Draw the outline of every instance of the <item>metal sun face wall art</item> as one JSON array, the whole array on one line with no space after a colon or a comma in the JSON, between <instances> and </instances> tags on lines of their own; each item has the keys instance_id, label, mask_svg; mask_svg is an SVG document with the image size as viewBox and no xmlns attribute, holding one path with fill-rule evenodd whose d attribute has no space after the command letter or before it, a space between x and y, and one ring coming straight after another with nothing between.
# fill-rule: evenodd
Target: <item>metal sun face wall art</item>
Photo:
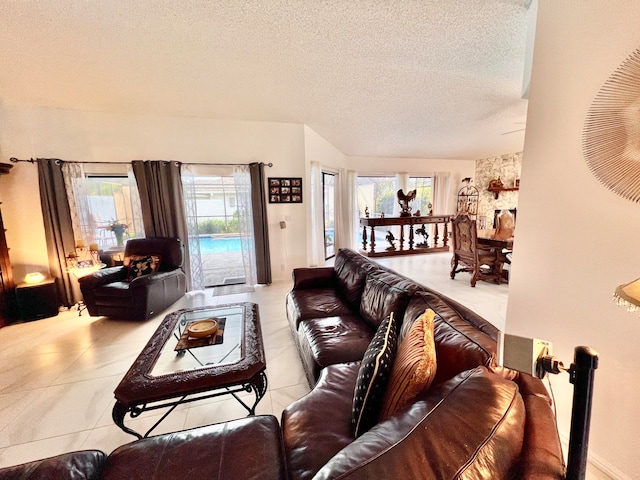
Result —
<instances>
[{"instance_id":1,"label":"metal sun face wall art","mask_svg":"<svg viewBox=\"0 0 640 480\"><path fill-rule=\"evenodd\" d=\"M587 164L595 177L609 189L631 201L640 202L640 49L636 49L616 70L603 85L596 96L588 112L583 129L583 153Z\"/></svg>"}]
</instances>

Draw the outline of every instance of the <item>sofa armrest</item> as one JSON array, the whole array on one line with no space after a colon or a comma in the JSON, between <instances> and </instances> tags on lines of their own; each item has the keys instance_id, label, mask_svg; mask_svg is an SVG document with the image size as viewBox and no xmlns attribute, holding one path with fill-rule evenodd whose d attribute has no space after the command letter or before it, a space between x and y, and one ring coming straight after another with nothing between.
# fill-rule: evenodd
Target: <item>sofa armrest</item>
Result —
<instances>
[{"instance_id":1,"label":"sofa armrest","mask_svg":"<svg viewBox=\"0 0 640 480\"><path fill-rule=\"evenodd\" d=\"M333 267L306 267L302 268L296 268L292 270L293 290L319 288L327 288L335 285L335 277Z\"/></svg>"},{"instance_id":2,"label":"sofa armrest","mask_svg":"<svg viewBox=\"0 0 640 480\"><path fill-rule=\"evenodd\" d=\"M342 449L354 440L352 417L353 394L361 362L346 363L331 365L323 369L316 385L308 394L291 404L283 411L281 422L288 468L292 479L310 479L333 457Z\"/></svg>"},{"instance_id":3,"label":"sofa armrest","mask_svg":"<svg viewBox=\"0 0 640 480\"><path fill-rule=\"evenodd\" d=\"M127 277L128 271L128 267L122 266L117 266L115 267L110 267L99 270L89 275L78 278L78 281L81 286L85 288L93 289L99 286L123 280Z\"/></svg>"},{"instance_id":4,"label":"sofa armrest","mask_svg":"<svg viewBox=\"0 0 640 480\"><path fill-rule=\"evenodd\" d=\"M526 408L526 419L523 452L517 478L525 480L529 479L544 480L560 480L565 478L565 466L563 454L550 397L542 381L530 375L513 371L513 381L517 383Z\"/></svg>"}]
</instances>

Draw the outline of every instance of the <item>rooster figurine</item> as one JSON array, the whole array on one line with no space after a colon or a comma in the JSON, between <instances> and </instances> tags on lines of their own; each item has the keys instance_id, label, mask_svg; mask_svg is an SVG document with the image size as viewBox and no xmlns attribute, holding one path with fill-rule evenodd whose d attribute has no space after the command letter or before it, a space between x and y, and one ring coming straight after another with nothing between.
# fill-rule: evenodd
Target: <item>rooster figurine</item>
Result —
<instances>
[{"instance_id":1,"label":"rooster figurine","mask_svg":"<svg viewBox=\"0 0 640 480\"><path fill-rule=\"evenodd\" d=\"M403 217L407 216L411 216L411 206L408 204L415 199L416 195L416 189L409 191L406 195L401 188L397 193L398 202L401 209L400 216Z\"/></svg>"}]
</instances>

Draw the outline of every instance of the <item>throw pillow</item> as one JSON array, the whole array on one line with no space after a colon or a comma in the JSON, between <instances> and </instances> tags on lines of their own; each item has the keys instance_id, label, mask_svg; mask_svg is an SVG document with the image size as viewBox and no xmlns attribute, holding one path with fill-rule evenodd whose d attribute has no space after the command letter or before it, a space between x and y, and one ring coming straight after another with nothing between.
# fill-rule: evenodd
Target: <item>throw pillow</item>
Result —
<instances>
[{"instance_id":1,"label":"throw pillow","mask_svg":"<svg viewBox=\"0 0 640 480\"><path fill-rule=\"evenodd\" d=\"M391 373L382 408L381 418L387 418L395 414L412 401L421 392L430 386L436 374L436 353L434 339L434 310L426 309L424 313L414 321L405 339L400 343Z\"/></svg>"},{"instance_id":2,"label":"throw pillow","mask_svg":"<svg viewBox=\"0 0 640 480\"><path fill-rule=\"evenodd\" d=\"M132 280L132 279L158 271L160 264L162 258L158 255L131 255L129 258L129 279Z\"/></svg>"},{"instance_id":3,"label":"throw pillow","mask_svg":"<svg viewBox=\"0 0 640 480\"><path fill-rule=\"evenodd\" d=\"M381 322L363 357L357 378L353 401L352 422L356 438L368 430L377 423L397 346L397 333L395 321L392 314Z\"/></svg>"}]
</instances>

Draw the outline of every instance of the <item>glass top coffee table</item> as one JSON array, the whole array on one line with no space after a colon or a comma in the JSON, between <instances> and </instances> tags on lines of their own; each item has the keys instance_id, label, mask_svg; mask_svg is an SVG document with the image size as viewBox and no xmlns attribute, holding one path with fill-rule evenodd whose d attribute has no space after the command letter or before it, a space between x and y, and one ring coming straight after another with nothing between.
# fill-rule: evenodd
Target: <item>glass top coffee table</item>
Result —
<instances>
[{"instance_id":1,"label":"glass top coffee table","mask_svg":"<svg viewBox=\"0 0 640 480\"><path fill-rule=\"evenodd\" d=\"M169 408L162 416L144 435L148 436L162 420L181 404L229 394L236 398L250 415L254 415L256 406L267 391L266 364L259 318L258 305L251 303L232 304L179 310L167 315L117 387L114 392L116 401L112 413L113 420L122 430L139 438L144 437L123 423L128 412L133 419L147 411ZM187 329L192 322L215 318L219 324L217 334L203 338L190 338ZM238 396L239 392L255 392L254 405L248 405Z\"/></svg>"}]
</instances>

